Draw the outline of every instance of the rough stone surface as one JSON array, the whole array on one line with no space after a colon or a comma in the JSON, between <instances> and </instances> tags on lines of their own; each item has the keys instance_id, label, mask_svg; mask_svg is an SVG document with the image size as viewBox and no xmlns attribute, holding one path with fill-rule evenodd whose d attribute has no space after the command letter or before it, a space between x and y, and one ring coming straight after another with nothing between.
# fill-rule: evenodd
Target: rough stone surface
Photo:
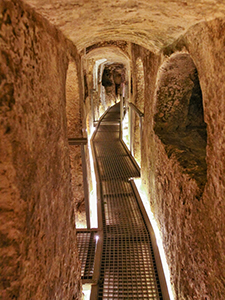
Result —
<instances>
[{"instance_id":1,"label":"rough stone surface","mask_svg":"<svg viewBox=\"0 0 225 300\"><path fill-rule=\"evenodd\" d=\"M201 270L205 272L207 293L209 299L223 299L225 292L224 280L225 276L224 264L225 254L224 244L225 240L224 234L225 230L224 216L225 206L224 202L225 196L225 179L224 175L225 167L225 116L224 112L225 102L225 92L224 81L225 67L224 62L225 20L219 19L206 23L202 23L190 30L185 39L198 71L201 88L202 88L205 120L207 124L207 147L206 151L207 171L207 182L199 211L196 210L195 219L199 219L198 227L195 233L198 242L195 252L198 252L200 259L207 267Z\"/></svg>"},{"instance_id":2,"label":"rough stone surface","mask_svg":"<svg viewBox=\"0 0 225 300\"><path fill-rule=\"evenodd\" d=\"M176 53L168 59L162 65L159 72L156 93L156 109L154 130L165 145L165 149L169 157L174 155L180 164L190 177L196 179L202 194L206 181L207 170L206 161L206 140L207 138L206 125L204 121L202 95L196 68L189 54L185 53Z\"/></svg>"},{"instance_id":3,"label":"rough stone surface","mask_svg":"<svg viewBox=\"0 0 225 300\"><path fill-rule=\"evenodd\" d=\"M82 137L82 130L81 109L79 83L76 64L74 61L70 61L69 66L67 71L66 86L66 108L67 126L68 138L78 138ZM76 208L76 223L77 227L82 227L86 225L85 212L84 197L83 178L82 171L81 148L80 146L69 146L70 156L71 176L71 180L73 195L73 201Z\"/></svg>"},{"instance_id":4,"label":"rough stone surface","mask_svg":"<svg viewBox=\"0 0 225 300\"><path fill-rule=\"evenodd\" d=\"M198 250L193 255L193 251L199 242L195 239L194 232L198 219L192 219L193 215L193 211L199 203L195 196L198 190L198 187L195 181L190 179L189 176L184 173L182 168L174 156L169 158L161 141L154 133L154 122L156 94L158 70L161 64L162 57L143 53L142 58L144 62L145 72L145 84L146 88L145 95L145 107L142 160L142 178L149 196L151 206L160 230L171 276L171 281L175 299L205 299L206 291L204 284L204 272L199 271L199 264L195 263L199 256ZM200 293L202 297L198 297ZM197 252L198 256L195 256Z\"/></svg>"},{"instance_id":5,"label":"rough stone surface","mask_svg":"<svg viewBox=\"0 0 225 300\"><path fill-rule=\"evenodd\" d=\"M35 13L18 1L1 1L0 10L0 28L1 32L0 41L1 114L1 188L0 192L1 218L0 228L1 236L1 250L0 254L1 266L1 299L79 299L81 295L80 274L76 244L75 218L70 179L69 153L66 130L65 87L67 63L67 41L60 33Z\"/></svg>"},{"instance_id":6,"label":"rough stone surface","mask_svg":"<svg viewBox=\"0 0 225 300\"><path fill-rule=\"evenodd\" d=\"M110 47L112 50L115 47L121 49L124 54L129 55L129 43L125 41L115 41L111 40L113 41L104 41L94 44L87 48L86 49L86 53L88 53L94 50L95 49L97 49L99 51L102 47L104 51L105 46L106 47Z\"/></svg>"},{"instance_id":7,"label":"rough stone surface","mask_svg":"<svg viewBox=\"0 0 225 300\"><path fill-rule=\"evenodd\" d=\"M76 208L76 227L82 228L86 227L86 219L85 208L84 195L83 178L82 167L81 150L81 146L70 146L70 155L71 177L71 181L73 194L73 198L74 204Z\"/></svg>"},{"instance_id":8,"label":"rough stone surface","mask_svg":"<svg viewBox=\"0 0 225 300\"><path fill-rule=\"evenodd\" d=\"M81 114L79 86L76 63L72 61L70 61L67 72L66 85L66 110L68 138L75 138L82 137L82 131Z\"/></svg>"},{"instance_id":9,"label":"rough stone surface","mask_svg":"<svg viewBox=\"0 0 225 300\"><path fill-rule=\"evenodd\" d=\"M151 59L152 63L145 73L146 92L145 107L145 120L142 159L142 177L147 189L152 208L160 229L171 274L171 279L176 299L224 299L224 251L223 247L224 241L224 224L223 217L225 208L223 202L225 195L225 186L223 177L224 167L224 119L223 109L224 105L224 87L222 83L224 71L222 60L224 56L224 21L217 20L206 23L202 23L190 30L183 39L182 44L187 46L188 50L194 61L198 74L203 97L204 119L207 124L207 146L206 151L207 173L207 181L202 195L199 198L199 188L196 179L189 176L180 163L176 155L169 155L165 146L155 134L153 129L154 123L154 115L158 115L157 105L160 100L157 96L157 68L159 69L161 57L158 57L158 67L157 67L157 57L153 65L154 58ZM148 85L150 77L153 85ZM179 124L179 119L173 121Z\"/></svg>"},{"instance_id":10,"label":"rough stone surface","mask_svg":"<svg viewBox=\"0 0 225 300\"><path fill-rule=\"evenodd\" d=\"M171 1L161 0L121 0L115 1L107 0L103 1L99 0L92 1L80 0L25 0L52 23L62 30L63 33L77 46L79 51L98 42L113 40L118 40L132 42L143 46L152 51L157 51L173 42L191 26L199 22L221 16L225 15L225 3L220 0L175 0Z\"/></svg>"},{"instance_id":11,"label":"rough stone surface","mask_svg":"<svg viewBox=\"0 0 225 300\"><path fill-rule=\"evenodd\" d=\"M119 98L120 100L120 96L122 93L121 84L123 80L124 82L126 71L123 64L119 64L113 63L115 64L110 64L105 66L104 71L102 77L102 84L105 88L106 96L110 97L114 102Z\"/></svg>"},{"instance_id":12,"label":"rough stone surface","mask_svg":"<svg viewBox=\"0 0 225 300\"><path fill-rule=\"evenodd\" d=\"M218 0L176 0L168 2L163 0L120 1L25 0L61 30L78 48L83 57L82 64L79 57L75 55L78 80L84 91L79 90L80 98L85 102L80 106L84 129L90 134L93 122L90 91L93 87L93 71L95 60L108 57L110 62L123 63L128 70L129 62L134 70L139 69L135 65L138 58L143 62L144 74L144 126L141 157L142 177L155 218L159 226L171 275L171 280L176 300L223 300L225 295L224 280L225 249L224 245L225 181L224 177L225 167L224 154L225 150L224 79L225 69L224 64L225 24L223 19L214 19L225 14L225 2ZM65 40L57 30L28 8L22 14L19 1L1 1L0 25L1 29L1 105L2 112L1 131L1 194L1 239L2 293L4 299L71 299L73 293L79 299L79 270L75 245L74 206L70 184L68 149L66 131L65 93L67 56L65 48L72 44ZM196 67L202 95L204 119L207 125L207 143L205 153L207 168L206 183L200 187L198 178L186 170L182 164L184 151L177 154L180 146L176 147L161 134L159 124L168 134L175 133L176 125L183 129L190 125L188 114L196 110L184 106L176 107L170 100L177 98L191 99L190 90L200 98L195 68ZM190 68L178 68L182 79L166 82L176 68L174 62L172 53L182 50L189 53L194 63ZM106 107L114 102L107 97L104 89L99 89L94 98L97 119ZM134 72L134 91L139 81L141 90L141 76ZM164 95L169 93L168 88L177 85L176 89L171 89L173 95L165 100ZM163 118L169 111L175 112L165 122ZM194 119L192 113L191 119L198 127L201 118ZM165 67L163 78L160 67ZM78 156L73 164L79 164Z\"/></svg>"},{"instance_id":13,"label":"rough stone surface","mask_svg":"<svg viewBox=\"0 0 225 300\"><path fill-rule=\"evenodd\" d=\"M140 57L139 56L133 64L132 73L133 74L132 78L133 90L132 101L135 105L140 111L142 114L144 111L144 100L145 96L144 95L145 89L144 72L143 63ZM140 126L140 119L135 112L133 112L133 116L134 120L133 127L134 125L133 132L134 137L133 140L133 154L136 160L141 164L141 144L140 137L141 139Z\"/></svg>"}]
</instances>

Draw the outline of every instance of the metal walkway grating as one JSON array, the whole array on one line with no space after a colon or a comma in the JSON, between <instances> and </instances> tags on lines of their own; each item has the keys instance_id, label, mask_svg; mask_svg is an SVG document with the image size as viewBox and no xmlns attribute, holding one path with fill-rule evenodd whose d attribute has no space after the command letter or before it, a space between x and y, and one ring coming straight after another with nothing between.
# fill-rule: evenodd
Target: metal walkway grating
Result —
<instances>
[{"instance_id":1,"label":"metal walkway grating","mask_svg":"<svg viewBox=\"0 0 225 300\"><path fill-rule=\"evenodd\" d=\"M99 295L98 299L160 299L159 295L157 282L155 278L155 267L151 257L149 246L149 239L144 240L132 238L133 239L126 239L118 237L104 239L105 244L103 258L102 268L101 272L104 277L104 281L102 286L100 286Z\"/></svg>"},{"instance_id":2,"label":"metal walkway grating","mask_svg":"<svg viewBox=\"0 0 225 300\"><path fill-rule=\"evenodd\" d=\"M101 191L101 206L103 225L103 246L101 262L98 294L97 299L111 300L116 299L155 299L159 300L163 299L160 287L150 236L141 212L136 196L130 183L128 178L140 176L138 167L135 164L119 138L119 126L110 124L120 119L120 108L118 103L108 111L108 112L103 118L93 139L93 143L96 161L99 175ZM107 125L103 125L105 121L107 119Z\"/></svg>"},{"instance_id":3,"label":"metal walkway grating","mask_svg":"<svg viewBox=\"0 0 225 300\"><path fill-rule=\"evenodd\" d=\"M81 279L92 279L93 274L94 270L94 264L96 245L97 241L96 236L97 236L97 232L92 231L88 230L84 231L79 231L79 228L77 231L77 238L78 252L81 265Z\"/></svg>"}]
</instances>

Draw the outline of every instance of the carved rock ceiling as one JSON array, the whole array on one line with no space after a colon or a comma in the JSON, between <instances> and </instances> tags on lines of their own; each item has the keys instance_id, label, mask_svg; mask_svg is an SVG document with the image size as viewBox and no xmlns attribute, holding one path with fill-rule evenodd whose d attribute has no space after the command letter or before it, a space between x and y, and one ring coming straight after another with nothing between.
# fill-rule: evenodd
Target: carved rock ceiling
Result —
<instances>
[{"instance_id":1,"label":"carved rock ceiling","mask_svg":"<svg viewBox=\"0 0 225 300\"><path fill-rule=\"evenodd\" d=\"M152 51L157 52L163 47L171 43L195 24L202 21L225 16L225 0L142 0L138 1L128 0L62 0L26 0L24 1L36 9L35 10L45 17L53 24L57 26L77 47L79 51L86 47L98 42L110 40L124 40L136 43L145 47Z\"/></svg>"}]
</instances>

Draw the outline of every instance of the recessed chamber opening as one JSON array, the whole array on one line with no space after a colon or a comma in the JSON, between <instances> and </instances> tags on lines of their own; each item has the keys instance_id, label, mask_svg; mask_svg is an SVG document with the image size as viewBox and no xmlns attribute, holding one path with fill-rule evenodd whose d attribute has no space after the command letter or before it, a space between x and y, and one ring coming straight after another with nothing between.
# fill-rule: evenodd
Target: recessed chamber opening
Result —
<instances>
[{"instance_id":1,"label":"recessed chamber opening","mask_svg":"<svg viewBox=\"0 0 225 300\"><path fill-rule=\"evenodd\" d=\"M157 90L156 93L156 113L154 119L155 123L154 128L155 132L159 137L165 146L168 157L174 156L183 168L184 173L186 173L197 182L197 183L202 194L207 178L206 151L207 135L206 124L204 121L204 113L202 99L202 94L197 70L192 59L188 53L178 53L171 56L162 66L160 70Z\"/></svg>"}]
</instances>

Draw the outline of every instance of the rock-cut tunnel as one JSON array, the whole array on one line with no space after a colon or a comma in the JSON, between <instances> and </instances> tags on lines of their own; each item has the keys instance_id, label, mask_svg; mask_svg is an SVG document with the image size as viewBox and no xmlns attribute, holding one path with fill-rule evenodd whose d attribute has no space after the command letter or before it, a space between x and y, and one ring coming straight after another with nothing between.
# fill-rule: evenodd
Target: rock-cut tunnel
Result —
<instances>
[{"instance_id":1,"label":"rock-cut tunnel","mask_svg":"<svg viewBox=\"0 0 225 300\"><path fill-rule=\"evenodd\" d=\"M0 0L0 223L0 298L6 300L16 299L21 300L62 300L80 299L92 289L90 297L94 299L126 299L223 300L225 293L225 234L224 216L225 212L225 145L224 80L225 2L218 0L140 0L96 1L76 0Z\"/></svg>"},{"instance_id":2,"label":"rock-cut tunnel","mask_svg":"<svg viewBox=\"0 0 225 300\"><path fill-rule=\"evenodd\" d=\"M96 283L92 287L90 299L169 299L169 296L157 246L153 231L147 216L136 187L132 178L139 177L140 173L139 167L122 140L120 107L124 108L119 102L109 109L102 117L92 137L94 155L96 164L99 200L99 220L98 229L78 229L77 232L79 254L81 259L81 271L83 282L91 284ZM151 240L152 234L153 242Z\"/></svg>"}]
</instances>

